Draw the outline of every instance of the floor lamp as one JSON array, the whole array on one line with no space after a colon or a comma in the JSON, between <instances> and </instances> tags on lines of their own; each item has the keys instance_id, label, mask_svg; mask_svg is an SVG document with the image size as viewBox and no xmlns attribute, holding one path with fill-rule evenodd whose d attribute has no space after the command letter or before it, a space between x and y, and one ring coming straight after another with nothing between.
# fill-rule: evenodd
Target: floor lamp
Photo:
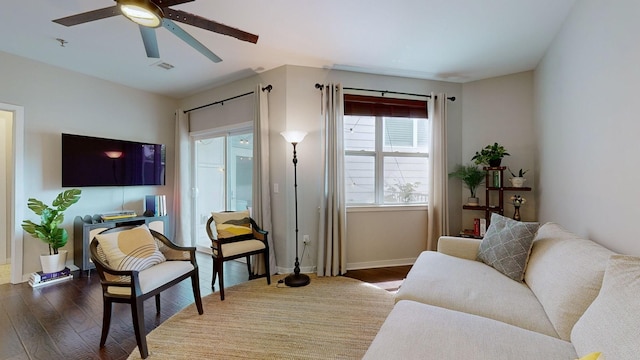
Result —
<instances>
[{"instance_id":1,"label":"floor lamp","mask_svg":"<svg viewBox=\"0 0 640 360\"><path fill-rule=\"evenodd\" d=\"M281 134L287 141L293 145L294 182L295 204L295 229L296 253L294 273L289 275L284 279L285 285L292 287L299 287L308 285L310 282L309 276L300 273L298 253L298 210L297 187L297 166L296 145L303 140L306 135L306 132L298 131L286 131L281 133Z\"/></svg>"}]
</instances>

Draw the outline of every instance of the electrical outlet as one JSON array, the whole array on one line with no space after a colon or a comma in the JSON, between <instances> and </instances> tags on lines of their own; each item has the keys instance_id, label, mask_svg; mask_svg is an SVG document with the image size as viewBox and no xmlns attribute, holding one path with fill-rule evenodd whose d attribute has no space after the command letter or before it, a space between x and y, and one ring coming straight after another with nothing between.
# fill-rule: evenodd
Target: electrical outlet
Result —
<instances>
[{"instance_id":1,"label":"electrical outlet","mask_svg":"<svg viewBox=\"0 0 640 360\"><path fill-rule=\"evenodd\" d=\"M303 243L306 245L310 245L310 240L309 235L303 235Z\"/></svg>"}]
</instances>

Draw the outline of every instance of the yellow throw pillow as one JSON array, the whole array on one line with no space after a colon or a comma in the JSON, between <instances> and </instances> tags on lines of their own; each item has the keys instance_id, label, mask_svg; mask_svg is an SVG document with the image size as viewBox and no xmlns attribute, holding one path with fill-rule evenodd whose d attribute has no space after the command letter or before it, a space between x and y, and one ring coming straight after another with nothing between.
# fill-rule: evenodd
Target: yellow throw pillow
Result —
<instances>
[{"instance_id":1,"label":"yellow throw pillow","mask_svg":"<svg viewBox=\"0 0 640 360\"><path fill-rule=\"evenodd\" d=\"M226 212L214 212L211 214L216 225L217 235L218 238L228 238L245 235L251 235L252 231L250 222L249 211Z\"/></svg>"},{"instance_id":2,"label":"yellow throw pillow","mask_svg":"<svg viewBox=\"0 0 640 360\"><path fill-rule=\"evenodd\" d=\"M593 352L591 353L586 355L576 360L605 360L603 354L602 356L601 352Z\"/></svg>"},{"instance_id":3,"label":"yellow throw pillow","mask_svg":"<svg viewBox=\"0 0 640 360\"><path fill-rule=\"evenodd\" d=\"M167 260L159 250L155 240L146 225L141 225L128 230L95 235L97 239L109 265L113 268L119 270L134 270L141 271Z\"/></svg>"}]
</instances>

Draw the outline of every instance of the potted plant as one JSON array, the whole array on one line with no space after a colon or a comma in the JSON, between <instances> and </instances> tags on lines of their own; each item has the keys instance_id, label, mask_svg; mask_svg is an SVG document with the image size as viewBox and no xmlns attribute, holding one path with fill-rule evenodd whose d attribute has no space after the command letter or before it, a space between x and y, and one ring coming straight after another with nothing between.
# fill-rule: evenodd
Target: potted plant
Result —
<instances>
[{"instance_id":1,"label":"potted plant","mask_svg":"<svg viewBox=\"0 0 640 360\"><path fill-rule=\"evenodd\" d=\"M68 234L65 228L59 228L59 226L64 220L64 211L77 202L80 198L81 190L77 189L69 189L58 194L53 202L51 207L39 200L34 198L28 198L28 206L35 214L40 216L40 224L36 224L30 220L23 220L22 227L26 232L48 244L49 248L49 255L41 255L41 261L44 273L49 273L64 270L66 259L66 251L58 249L65 246L68 240Z\"/></svg>"},{"instance_id":2,"label":"potted plant","mask_svg":"<svg viewBox=\"0 0 640 360\"><path fill-rule=\"evenodd\" d=\"M520 169L517 176L516 175L515 173L510 170L512 169L508 169L510 173L513 177L509 180L512 184L513 187L523 187L524 183L527 180L524 178L524 174L530 170L526 170Z\"/></svg>"},{"instance_id":3,"label":"potted plant","mask_svg":"<svg viewBox=\"0 0 640 360\"><path fill-rule=\"evenodd\" d=\"M481 151L475 153L471 160L474 160L476 164L481 165L479 164L487 165L490 167L499 167L501 163L502 158L510 155L503 146L496 142L492 145L488 145L484 147Z\"/></svg>"},{"instance_id":4,"label":"potted plant","mask_svg":"<svg viewBox=\"0 0 640 360\"><path fill-rule=\"evenodd\" d=\"M476 195L476 191L478 186L484 182L485 178L485 172L481 170L475 165L470 164L468 165L458 165L454 171L448 174L451 177L457 178L463 181L463 182L470 191L471 195L468 200L468 205L479 205L479 200Z\"/></svg>"}]
</instances>

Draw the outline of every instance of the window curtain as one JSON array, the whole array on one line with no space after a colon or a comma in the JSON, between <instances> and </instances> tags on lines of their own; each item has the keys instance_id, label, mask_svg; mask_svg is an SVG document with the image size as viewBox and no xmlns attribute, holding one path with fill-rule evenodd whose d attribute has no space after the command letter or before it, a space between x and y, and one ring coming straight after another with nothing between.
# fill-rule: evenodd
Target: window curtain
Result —
<instances>
[{"instance_id":1,"label":"window curtain","mask_svg":"<svg viewBox=\"0 0 640 360\"><path fill-rule=\"evenodd\" d=\"M177 244L184 246L194 246L194 240L190 235L191 204L190 189L190 180L189 145L189 118L181 109L177 109L175 117L175 158L173 203L170 221L173 232L173 241Z\"/></svg>"},{"instance_id":2,"label":"window curtain","mask_svg":"<svg viewBox=\"0 0 640 360\"><path fill-rule=\"evenodd\" d=\"M431 146L429 152L430 159L429 164L429 172L431 179L429 189L428 214L427 250L435 250L437 246L437 241L440 236L449 234L448 183L447 156L447 99L446 94L442 93L438 94L431 93L431 98L428 102L428 113L431 118Z\"/></svg>"},{"instance_id":3,"label":"window curtain","mask_svg":"<svg viewBox=\"0 0 640 360\"><path fill-rule=\"evenodd\" d=\"M255 113L254 122L253 169L252 192L252 217L261 228L268 231L272 230L270 187L269 162L269 133L268 100L268 92L262 90L262 85L258 84L255 91ZM258 255L254 255L252 259L252 272L256 275L260 275L265 273L265 262L262 254ZM272 232L268 237L270 274L276 274L276 261L275 257Z\"/></svg>"},{"instance_id":4,"label":"window curtain","mask_svg":"<svg viewBox=\"0 0 640 360\"><path fill-rule=\"evenodd\" d=\"M324 86L322 100L323 127L321 132L322 140L322 159L323 169L322 196L320 204L319 238L317 276L335 276L345 274L347 262L346 245L346 207L345 194L343 117L344 113L344 104L342 87L338 84L329 84Z\"/></svg>"}]
</instances>

